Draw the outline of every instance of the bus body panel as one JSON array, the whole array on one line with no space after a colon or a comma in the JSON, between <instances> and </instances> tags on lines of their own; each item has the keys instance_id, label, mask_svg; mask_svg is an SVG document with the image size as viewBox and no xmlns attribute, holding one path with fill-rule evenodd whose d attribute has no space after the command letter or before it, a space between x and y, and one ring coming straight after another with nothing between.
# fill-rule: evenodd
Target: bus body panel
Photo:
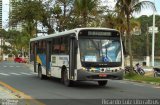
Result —
<instances>
[{"instance_id":1,"label":"bus body panel","mask_svg":"<svg viewBox=\"0 0 160 105\"><path fill-rule=\"evenodd\" d=\"M61 78L61 68L59 67L51 67L51 75L52 77Z\"/></svg>"},{"instance_id":2,"label":"bus body panel","mask_svg":"<svg viewBox=\"0 0 160 105\"><path fill-rule=\"evenodd\" d=\"M41 65L42 73L43 75L47 75L46 72L46 67L42 66Z\"/></svg>"},{"instance_id":3,"label":"bus body panel","mask_svg":"<svg viewBox=\"0 0 160 105\"><path fill-rule=\"evenodd\" d=\"M51 55L51 76L59 78L61 78L61 74L62 66L66 66L64 67L69 68L69 55Z\"/></svg>"}]
</instances>

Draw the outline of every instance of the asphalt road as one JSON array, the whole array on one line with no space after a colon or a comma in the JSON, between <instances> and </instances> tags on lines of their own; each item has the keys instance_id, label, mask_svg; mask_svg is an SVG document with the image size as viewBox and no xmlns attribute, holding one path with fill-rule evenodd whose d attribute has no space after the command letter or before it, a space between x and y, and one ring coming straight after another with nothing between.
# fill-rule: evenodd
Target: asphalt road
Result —
<instances>
[{"instance_id":1,"label":"asphalt road","mask_svg":"<svg viewBox=\"0 0 160 105\"><path fill-rule=\"evenodd\" d=\"M160 87L147 84L139 83L132 82L123 80L109 80L109 81L106 87L99 87L96 82L76 82L74 86L75 87L67 87L63 85L60 81L60 80L52 78L47 80L40 80L37 76L37 74L32 72L26 64L23 64L11 62L1 62L0 65L0 81L4 82L9 85L24 93L29 95L35 99L36 99L48 105L53 105L53 103L56 105L62 104L60 105L79 105L77 104L82 105L84 104L89 105L101 105L102 103L102 99L160 99Z\"/></svg>"}]
</instances>

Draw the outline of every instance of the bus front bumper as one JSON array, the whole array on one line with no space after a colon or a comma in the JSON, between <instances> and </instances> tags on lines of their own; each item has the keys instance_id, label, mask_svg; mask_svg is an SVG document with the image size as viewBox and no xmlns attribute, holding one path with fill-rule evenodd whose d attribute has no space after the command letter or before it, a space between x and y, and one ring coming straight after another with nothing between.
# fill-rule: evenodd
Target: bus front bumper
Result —
<instances>
[{"instance_id":1,"label":"bus front bumper","mask_svg":"<svg viewBox=\"0 0 160 105\"><path fill-rule=\"evenodd\" d=\"M77 81L101 81L111 79L118 80L122 80L123 78L124 71L123 70L115 72L103 72L99 73L93 72L82 70L77 70Z\"/></svg>"}]
</instances>

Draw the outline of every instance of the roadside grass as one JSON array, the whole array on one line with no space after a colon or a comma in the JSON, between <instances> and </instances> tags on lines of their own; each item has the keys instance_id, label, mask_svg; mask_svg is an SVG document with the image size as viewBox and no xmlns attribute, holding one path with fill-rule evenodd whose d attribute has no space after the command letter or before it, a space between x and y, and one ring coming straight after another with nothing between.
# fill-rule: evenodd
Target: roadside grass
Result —
<instances>
[{"instance_id":1,"label":"roadside grass","mask_svg":"<svg viewBox=\"0 0 160 105\"><path fill-rule=\"evenodd\" d=\"M160 77L155 77L147 76L143 76L136 74L132 75L132 76L128 74L127 73L124 77L125 79L132 80L137 82L141 82L152 83L160 83Z\"/></svg>"}]
</instances>

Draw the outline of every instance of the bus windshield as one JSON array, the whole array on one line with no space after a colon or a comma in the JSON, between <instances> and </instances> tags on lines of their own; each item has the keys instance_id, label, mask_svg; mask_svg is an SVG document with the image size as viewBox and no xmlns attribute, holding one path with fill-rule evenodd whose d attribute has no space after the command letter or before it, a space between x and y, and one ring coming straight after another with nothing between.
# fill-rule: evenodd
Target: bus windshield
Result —
<instances>
[{"instance_id":1,"label":"bus windshield","mask_svg":"<svg viewBox=\"0 0 160 105\"><path fill-rule=\"evenodd\" d=\"M121 62L122 58L121 49L120 39L118 38L107 38L109 39L105 38L106 39L102 38L88 38L84 37L86 38L80 38L79 41L81 61L84 62L98 62L105 63L109 62L107 63L117 62Z\"/></svg>"}]
</instances>

